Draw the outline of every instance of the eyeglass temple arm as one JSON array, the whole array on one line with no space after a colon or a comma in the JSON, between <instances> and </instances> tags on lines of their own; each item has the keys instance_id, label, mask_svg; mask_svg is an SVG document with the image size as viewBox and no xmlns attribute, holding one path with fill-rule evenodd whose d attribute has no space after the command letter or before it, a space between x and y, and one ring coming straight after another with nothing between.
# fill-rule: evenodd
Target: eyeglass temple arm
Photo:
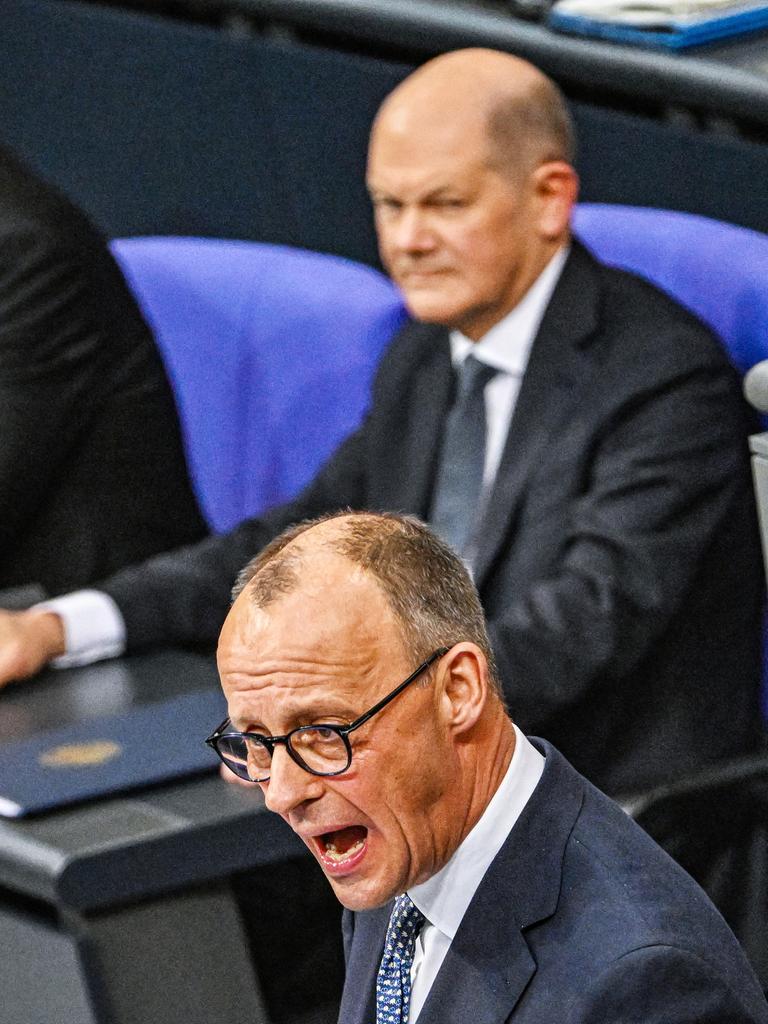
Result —
<instances>
[{"instance_id":1,"label":"eyeglass temple arm","mask_svg":"<svg viewBox=\"0 0 768 1024\"><path fill-rule=\"evenodd\" d=\"M361 716L348 726L339 731L345 736L361 726L382 709L437 660L445 655L452 648L444 646L434 652L406 679L394 690ZM216 728L206 741L206 743L212 744L227 724L231 724L231 720L228 715ZM269 737L273 744L277 742L284 742L288 737ZM261 737L262 741L267 737Z\"/></svg>"},{"instance_id":2,"label":"eyeglass temple arm","mask_svg":"<svg viewBox=\"0 0 768 1024\"><path fill-rule=\"evenodd\" d=\"M389 694L360 717L343 729L343 735L347 735L364 724L389 703L438 659L448 653L451 647L441 647L431 655L406 679Z\"/></svg>"},{"instance_id":3,"label":"eyeglass temple arm","mask_svg":"<svg viewBox=\"0 0 768 1024\"><path fill-rule=\"evenodd\" d=\"M220 734L227 724L231 724L231 720L228 715L213 731L210 735L205 742L210 745Z\"/></svg>"}]
</instances>

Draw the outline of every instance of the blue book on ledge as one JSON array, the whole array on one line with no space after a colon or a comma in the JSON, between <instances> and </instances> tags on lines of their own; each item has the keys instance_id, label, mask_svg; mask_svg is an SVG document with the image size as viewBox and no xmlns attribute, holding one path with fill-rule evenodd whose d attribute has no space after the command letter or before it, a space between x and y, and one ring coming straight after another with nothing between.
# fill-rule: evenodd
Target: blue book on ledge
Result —
<instances>
[{"instance_id":1,"label":"blue book on ledge","mask_svg":"<svg viewBox=\"0 0 768 1024\"><path fill-rule=\"evenodd\" d=\"M217 757L203 742L226 714L224 698L219 689L192 692L161 702L142 705L119 714L92 719L0 746L0 816L16 818L57 808L73 803L215 769L219 763Z\"/></svg>"},{"instance_id":2,"label":"blue book on ledge","mask_svg":"<svg viewBox=\"0 0 768 1024\"><path fill-rule=\"evenodd\" d=\"M560 0L551 9L548 21L550 27L559 31L648 47L677 50L712 42L732 36L748 34L768 27L768 4L709 5L697 9L694 1L681 11L681 5L670 4L666 15L662 3L618 3L610 9L604 4L597 5L579 0ZM604 13L600 13L599 7L605 7Z\"/></svg>"}]
</instances>

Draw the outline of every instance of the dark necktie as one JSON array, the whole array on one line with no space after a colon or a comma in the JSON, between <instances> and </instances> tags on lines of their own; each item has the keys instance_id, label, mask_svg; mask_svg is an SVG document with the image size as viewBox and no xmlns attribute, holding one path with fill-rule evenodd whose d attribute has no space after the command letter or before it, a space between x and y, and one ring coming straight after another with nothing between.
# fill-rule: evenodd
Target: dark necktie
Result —
<instances>
[{"instance_id":1,"label":"dark necktie","mask_svg":"<svg viewBox=\"0 0 768 1024\"><path fill-rule=\"evenodd\" d=\"M485 387L498 370L481 362L472 355L468 355L458 372L456 399L446 419L445 431L429 521L435 531L459 553L464 552L471 537L471 530L475 524L482 487L486 442Z\"/></svg>"},{"instance_id":2,"label":"dark necktie","mask_svg":"<svg viewBox=\"0 0 768 1024\"><path fill-rule=\"evenodd\" d=\"M425 919L406 893L396 898L388 926L383 954L376 981L376 1024L407 1024L410 1002L410 972L413 961L416 939Z\"/></svg>"}]
</instances>

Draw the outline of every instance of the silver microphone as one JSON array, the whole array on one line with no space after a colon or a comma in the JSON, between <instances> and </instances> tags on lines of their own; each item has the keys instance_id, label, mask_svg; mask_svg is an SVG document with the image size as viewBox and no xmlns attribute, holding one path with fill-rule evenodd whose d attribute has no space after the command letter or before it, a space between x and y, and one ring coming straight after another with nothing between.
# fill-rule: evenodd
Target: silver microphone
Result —
<instances>
[{"instance_id":1,"label":"silver microphone","mask_svg":"<svg viewBox=\"0 0 768 1024\"><path fill-rule=\"evenodd\" d=\"M744 393L747 400L757 411L768 414L768 360L763 360L754 365L745 376L743 384Z\"/></svg>"}]
</instances>

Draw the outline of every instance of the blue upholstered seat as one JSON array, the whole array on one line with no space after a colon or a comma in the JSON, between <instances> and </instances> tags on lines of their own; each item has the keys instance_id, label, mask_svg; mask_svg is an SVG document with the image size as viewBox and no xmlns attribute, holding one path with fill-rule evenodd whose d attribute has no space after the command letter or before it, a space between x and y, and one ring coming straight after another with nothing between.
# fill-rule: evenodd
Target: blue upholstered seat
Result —
<instances>
[{"instance_id":1,"label":"blue upholstered seat","mask_svg":"<svg viewBox=\"0 0 768 1024\"><path fill-rule=\"evenodd\" d=\"M642 274L697 314L720 335L735 366L743 373L758 361L768 358L768 235L741 227L682 212L604 204L582 204L576 209L575 230L579 238L603 261Z\"/></svg>"},{"instance_id":2,"label":"blue upholstered seat","mask_svg":"<svg viewBox=\"0 0 768 1024\"><path fill-rule=\"evenodd\" d=\"M686 213L656 209L597 204L582 204L576 209L575 233L603 262L641 273L698 315L720 336L735 366L744 373L756 363L768 358L768 235L733 225ZM768 721L768 630L765 645L763 697L763 713Z\"/></svg>"},{"instance_id":3,"label":"blue upholstered seat","mask_svg":"<svg viewBox=\"0 0 768 1024\"><path fill-rule=\"evenodd\" d=\"M158 237L116 240L111 246L156 336L177 398L191 474L201 506L212 528L223 532L244 518L295 495L344 436L358 425L367 406L372 376L383 350L406 315L398 293L388 280L372 269L340 258L267 244L189 238Z\"/></svg>"}]
</instances>

